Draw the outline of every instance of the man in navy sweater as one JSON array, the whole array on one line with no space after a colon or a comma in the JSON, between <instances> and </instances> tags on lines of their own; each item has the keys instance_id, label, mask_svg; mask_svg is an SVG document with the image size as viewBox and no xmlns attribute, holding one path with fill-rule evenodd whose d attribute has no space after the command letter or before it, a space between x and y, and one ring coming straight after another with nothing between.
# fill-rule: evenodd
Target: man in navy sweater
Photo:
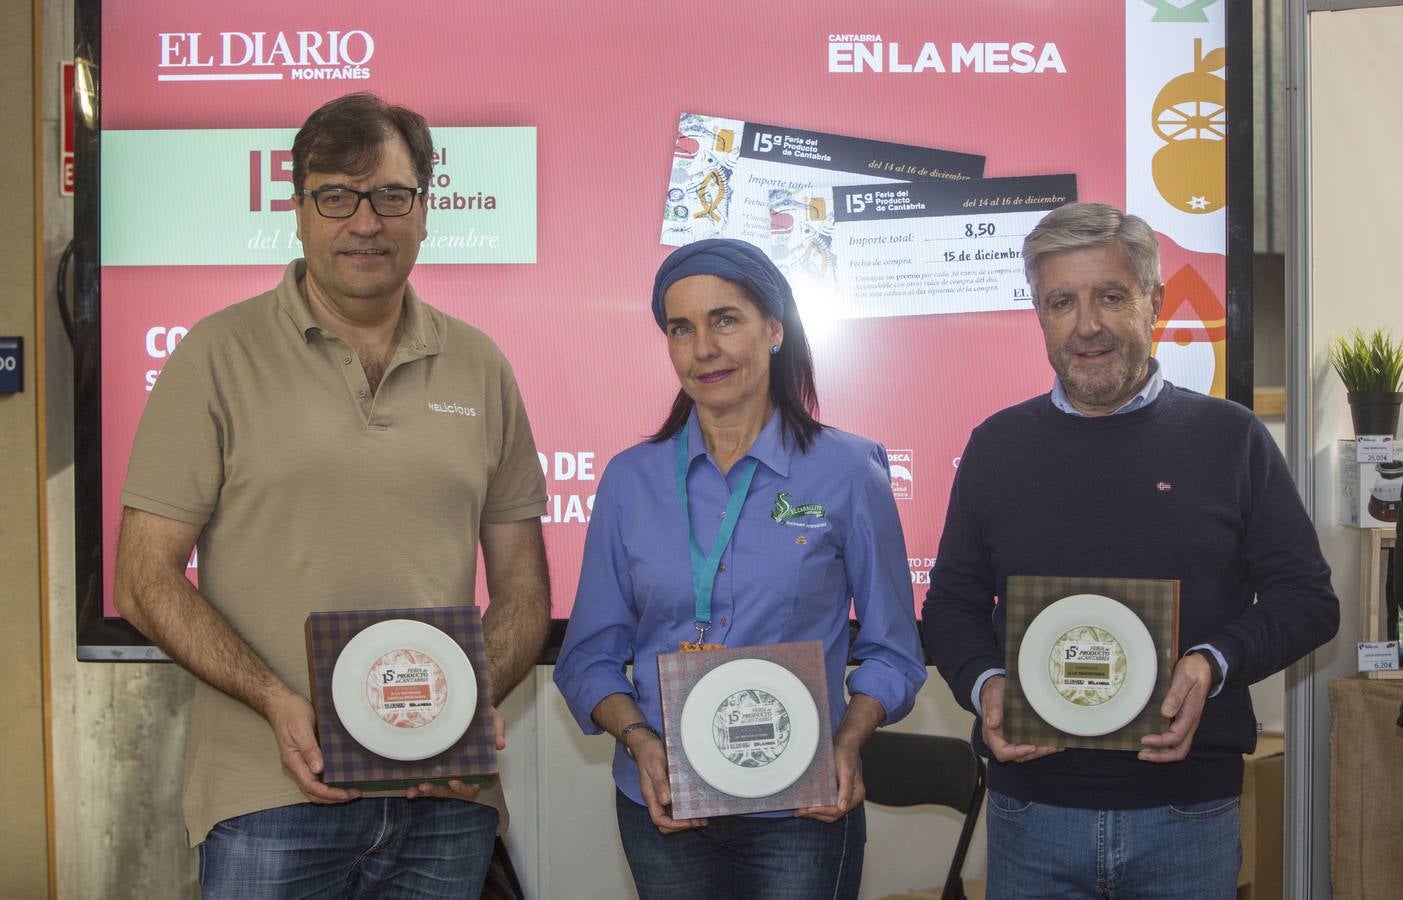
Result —
<instances>
[{"instance_id":1,"label":"man in navy sweater","mask_svg":"<svg viewBox=\"0 0 1403 900\"><path fill-rule=\"evenodd\" d=\"M1256 722L1247 687L1330 640L1338 626L1338 602L1313 528L1273 439L1249 410L1169 384L1150 355L1151 335L1164 299L1155 234L1143 220L1102 204L1078 203L1049 212L1023 243L1026 271L1055 378L1051 392L996 413L974 430L961 459L923 612L926 647L959 702L978 716L973 743L990 761L988 805L988 897L1232 898L1240 863L1239 810L1244 754L1255 748ZM1002 738L1005 610L994 598L1004 596L1008 575L1177 579L1180 583L1180 645L1159 733L1145 735L1138 753L1012 745Z\"/></svg>"}]
</instances>

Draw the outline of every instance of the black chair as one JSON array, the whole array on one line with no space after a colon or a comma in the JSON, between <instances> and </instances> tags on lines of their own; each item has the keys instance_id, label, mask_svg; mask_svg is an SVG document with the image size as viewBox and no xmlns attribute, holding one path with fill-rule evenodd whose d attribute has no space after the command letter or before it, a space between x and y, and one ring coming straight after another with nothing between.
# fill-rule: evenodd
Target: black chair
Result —
<instances>
[{"instance_id":1,"label":"black chair","mask_svg":"<svg viewBox=\"0 0 1403 900\"><path fill-rule=\"evenodd\" d=\"M974 752L967 741L951 737L883 731L877 731L861 750L866 800L881 805L903 807L925 804L944 805L964 814L964 822L941 896L943 900L966 900L961 872L985 796L985 763Z\"/></svg>"}]
</instances>

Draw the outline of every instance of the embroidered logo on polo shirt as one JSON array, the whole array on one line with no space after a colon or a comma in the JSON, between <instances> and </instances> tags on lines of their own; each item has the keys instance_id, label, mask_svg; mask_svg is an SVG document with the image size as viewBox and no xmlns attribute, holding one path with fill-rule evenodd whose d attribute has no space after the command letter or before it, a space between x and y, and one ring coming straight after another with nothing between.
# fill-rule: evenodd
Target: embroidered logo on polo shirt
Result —
<instances>
[{"instance_id":1,"label":"embroidered logo on polo shirt","mask_svg":"<svg viewBox=\"0 0 1403 900\"><path fill-rule=\"evenodd\" d=\"M474 417L478 414L475 407L468 407L452 402L437 402L429 401L428 406L430 410L437 413L452 414L468 417Z\"/></svg>"},{"instance_id":2,"label":"embroidered logo on polo shirt","mask_svg":"<svg viewBox=\"0 0 1403 900\"><path fill-rule=\"evenodd\" d=\"M777 524L786 524L791 520L810 516L821 519L826 518L826 512L824 506L817 504L807 504L796 506L790 503L790 491L780 491L777 496L775 504L770 516Z\"/></svg>"}]
</instances>

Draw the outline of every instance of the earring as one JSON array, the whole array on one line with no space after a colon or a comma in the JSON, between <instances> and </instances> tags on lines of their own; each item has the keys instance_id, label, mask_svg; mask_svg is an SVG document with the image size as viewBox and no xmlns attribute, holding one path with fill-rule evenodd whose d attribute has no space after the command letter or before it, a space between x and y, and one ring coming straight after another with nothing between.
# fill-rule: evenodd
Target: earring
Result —
<instances>
[{"instance_id":1,"label":"earring","mask_svg":"<svg viewBox=\"0 0 1403 900\"><path fill-rule=\"evenodd\" d=\"M776 344L771 347L770 351L773 356L779 353L782 345Z\"/></svg>"}]
</instances>

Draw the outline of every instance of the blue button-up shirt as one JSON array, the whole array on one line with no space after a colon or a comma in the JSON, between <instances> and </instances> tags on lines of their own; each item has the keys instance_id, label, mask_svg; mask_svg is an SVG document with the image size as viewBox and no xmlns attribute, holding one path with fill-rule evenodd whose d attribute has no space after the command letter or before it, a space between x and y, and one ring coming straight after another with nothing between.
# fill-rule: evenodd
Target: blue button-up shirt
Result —
<instances>
[{"instance_id":1,"label":"blue button-up shirt","mask_svg":"<svg viewBox=\"0 0 1403 900\"><path fill-rule=\"evenodd\" d=\"M927 674L917 631L903 535L891 490L885 451L874 442L825 427L802 454L783 439L779 413L773 414L747 455L758 460L755 477L716 577L708 642L736 647L818 639L823 641L831 722L835 730L847 706L842 681L849 655L849 612L853 605L861 627L851 654L860 663L847 679L847 691L869 695L884 706L887 724L906 716ZM656 656L697 638L688 533L681 509L675 478L678 437L659 443L638 444L613 458L602 477L595 498L574 607L555 671L555 681L584 733L600 733L590 714L611 693L632 695L652 726L662 731ZM710 549L744 462L737 462L725 476L707 451L694 412L687 425L689 455L686 478L692 527L704 554ZM613 771L617 786L636 803L643 803L636 766L621 746L616 748ZM783 490L793 508L817 503L824 512L777 521L771 515ZM624 670L633 661L632 682Z\"/></svg>"}]
</instances>

